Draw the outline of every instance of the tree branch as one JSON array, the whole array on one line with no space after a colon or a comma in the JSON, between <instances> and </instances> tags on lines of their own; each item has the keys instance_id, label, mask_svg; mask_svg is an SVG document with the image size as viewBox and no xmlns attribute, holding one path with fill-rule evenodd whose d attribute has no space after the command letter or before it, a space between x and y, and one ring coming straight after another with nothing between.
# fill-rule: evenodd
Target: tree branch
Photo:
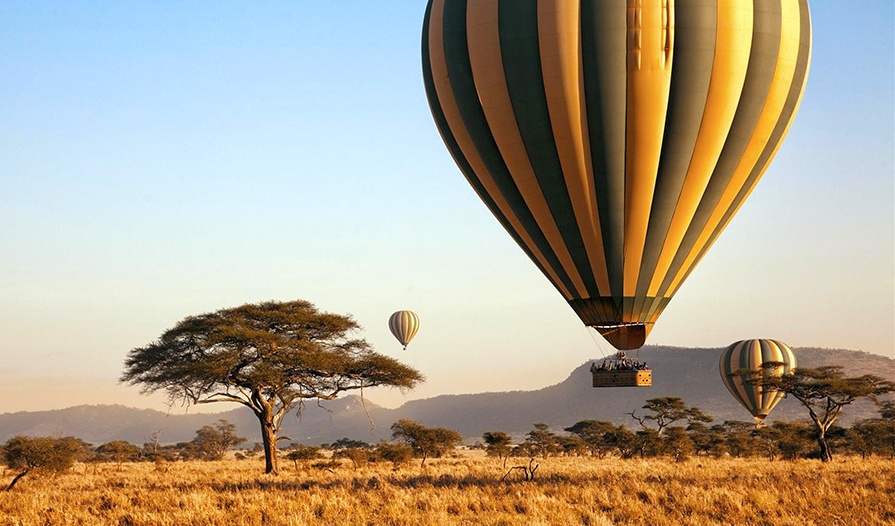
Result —
<instances>
[{"instance_id":1,"label":"tree branch","mask_svg":"<svg viewBox=\"0 0 895 526\"><path fill-rule=\"evenodd\" d=\"M197 404L202 404L224 402L236 402L255 410L257 409L251 402L238 396L228 393L223 393L219 392L208 395L205 399L197 399L193 402Z\"/></svg>"}]
</instances>

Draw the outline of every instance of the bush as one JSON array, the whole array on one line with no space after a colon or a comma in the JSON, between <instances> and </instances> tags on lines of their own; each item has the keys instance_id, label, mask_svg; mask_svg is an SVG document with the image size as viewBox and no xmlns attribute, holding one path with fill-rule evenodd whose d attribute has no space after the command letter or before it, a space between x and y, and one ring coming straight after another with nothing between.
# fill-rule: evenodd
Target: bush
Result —
<instances>
[{"instance_id":1,"label":"bush","mask_svg":"<svg viewBox=\"0 0 895 526\"><path fill-rule=\"evenodd\" d=\"M323 457L320 447L310 446L306 446L301 444L297 444L286 454L286 458L293 461L296 470L298 470L298 461L305 461L319 459Z\"/></svg>"},{"instance_id":2,"label":"bush","mask_svg":"<svg viewBox=\"0 0 895 526\"><path fill-rule=\"evenodd\" d=\"M355 447L349 447L335 450L334 454L334 458L346 458L350 460L356 470L361 466L366 464L370 459L371 455L371 451L365 448Z\"/></svg>"},{"instance_id":3,"label":"bush","mask_svg":"<svg viewBox=\"0 0 895 526\"><path fill-rule=\"evenodd\" d=\"M116 440L100 445L95 451L95 459L100 461L115 462L120 468L121 462L141 460L143 450L137 446L122 440Z\"/></svg>"},{"instance_id":4,"label":"bush","mask_svg":"<svg viewBox=\"0 0 895 526\"><path fill-rule=\"evenodd\" d=\"M382 441L377 447L375 451L378 458L392 463L396 467L402 464L408 463L413 457L413 451L411 447L402 443L391 443Z\"/></svg>"},{"instance_id":5,"label":"bush","mask_svg":"<svg viewBox=\"0 0 895 526\"><path fill-rule=\"evenodd\" d=\"M2 454L5 462L10 469L20 471L8 486L7 491L11 490L17 482L31 471L42 470L53 472L61 472L70 469L76 460L86 454L82 441L71 437L60 438L16 436L2 445Z\"/></svg>"}]
</instances>

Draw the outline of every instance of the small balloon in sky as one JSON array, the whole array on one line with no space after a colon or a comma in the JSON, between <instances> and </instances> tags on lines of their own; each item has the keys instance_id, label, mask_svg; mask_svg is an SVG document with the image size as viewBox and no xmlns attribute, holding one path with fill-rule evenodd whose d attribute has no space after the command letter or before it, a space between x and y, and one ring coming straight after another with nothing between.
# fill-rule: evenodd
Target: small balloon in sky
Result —
<instances>
[{"instance_id":1,"label":"small balloon in sky","mask_svg":"<svg viewBox=\"0 0 895 526\"><path fill-rule=\"evenodd\" d=\"M785 393L755 385L749 385L748 380L750 375L748 371L756 371L761 370L763 375L778 376L787 374L796 367L796 359L790 347L780 341L767 339L750 339L736 342L727 347L721 354L719 368L722 381L733 397L750 412L759 424L763 421L780 400L785 397Z\"/></svg>"},{"instance_id":2,"label":"small balloon in sky","mask_svg":"<svg viewBox=\"0 0 895 526\"><path fill-rule=\"evenodd\" d=\"M414 312L407 310L401 310L392 314L389 319L389 328L397 340L404 346L405 351L409 343L414 337L419 329L420 323L419 317Z\"/></svg>"}]
</instances>

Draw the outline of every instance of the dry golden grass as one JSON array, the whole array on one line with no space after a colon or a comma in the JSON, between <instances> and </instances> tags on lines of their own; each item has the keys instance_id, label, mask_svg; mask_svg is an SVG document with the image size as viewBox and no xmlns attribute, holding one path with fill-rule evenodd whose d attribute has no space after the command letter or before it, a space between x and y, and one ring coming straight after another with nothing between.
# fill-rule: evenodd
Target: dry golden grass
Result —
<instances>
[{"instance_id":1,"label":"dry golden grass","mask_svg":"<svg viewBox=\"0 0 895 526\"><path fill-rule=\"evenodd\" d=\"M895 464L891 460L840 458L827 466L816 461L696 460L682 462L570 458L542 460L535 481L523 482L514 474L501 483L505 471L496 459L458 458L429 461L423 470L416 463L396 470L385 464L372 464L355 471L347 463L331 471L305 467L297 473L290 462L283 462L280 477L262 475L260 461L181 462L164 465L166 472L149 463L101 466L96 474L92 467L80 466L63 476L24 477L12 492L0 492L0 525L215 525L474 525L602 525L621 524L670 525L758 524L765 525L872 525L895 524ZM6 471L0 483L8 483L13 474Z\"/></svg>"}]
</instances>

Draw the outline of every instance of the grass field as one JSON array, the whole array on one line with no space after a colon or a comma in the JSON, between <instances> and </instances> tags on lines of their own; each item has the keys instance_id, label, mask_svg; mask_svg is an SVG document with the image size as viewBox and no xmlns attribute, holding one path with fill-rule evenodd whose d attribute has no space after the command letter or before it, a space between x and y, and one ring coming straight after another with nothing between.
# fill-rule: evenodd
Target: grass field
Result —
<instances>
[{"instance_id":1,"label":"grass field","mask_svg":"<svg viewBox=\"0 0 895 526\"><path fill-rule=\"evenodd\" d=\"M61 476L27 476L10 492L0 492L0 525L210 525L474 525L599 525L622 524L665 525L753 524L772 525L895 525L895 461L840 458L826 465L816 461L694 460L683 462L577 458L542 459L534 481L523 481L517 470L501 481L506 471L496 459L472 457L430 460L424 469L415 463L395 469L389 464L368 464L355 471L348 462L331 470L303 466L297 472L291 462L282 462L280 477L264 476L260 460L208 462L144 463L93 466L79 465ZM6 470L0 479L5 487L14 474Z\"/></svg>"}]
</instances>

